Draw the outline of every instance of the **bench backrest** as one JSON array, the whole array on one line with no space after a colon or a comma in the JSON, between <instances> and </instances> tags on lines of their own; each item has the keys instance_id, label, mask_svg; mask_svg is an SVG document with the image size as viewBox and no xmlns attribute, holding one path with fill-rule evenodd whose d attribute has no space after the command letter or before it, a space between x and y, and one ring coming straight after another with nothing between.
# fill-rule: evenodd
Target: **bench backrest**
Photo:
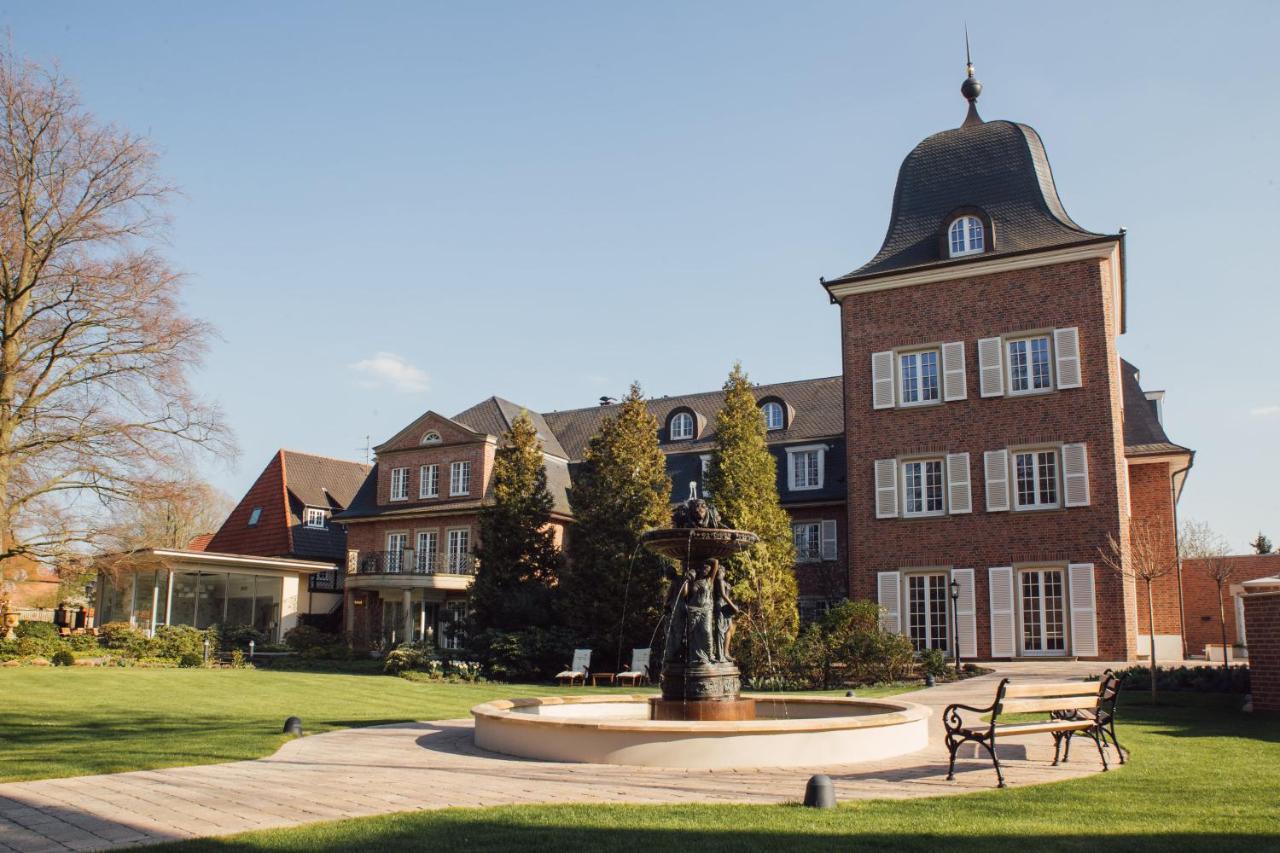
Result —
<instances>
[{"instance_id":1,"label":"bench backrest","mask_svg":"<svg viewBox=\"0 0 1280 853\"><path fill-rule=\"evenodd\" d=\"M570 670L571 672L580 673L584 673L588 671L592 652L590 649L575 649Z\"/></svg>"},{"instance_id":2,"label":"bench backrest","mask_svg":"<svg viewBox=\"0 0 1280 853\"><path fill-rule=\"evenodd\" d=\"M1071 682L1014 684L1006 681L1001 685L993 715L1006 714L1081 710L1097 710L1101 697L1101 684L1097 682Z\"/></svg>"},{"instance_id":3,"label":"bench backrest","mask_svg":"<svg viewBox=\"0 0 1280 853\"><path fill-rule=\"evenodd\" d=\"M633 649L631 664L631 672L646 673L650 664L651 648L644 648L642 649Z\"/></svg>"}]
</instances>

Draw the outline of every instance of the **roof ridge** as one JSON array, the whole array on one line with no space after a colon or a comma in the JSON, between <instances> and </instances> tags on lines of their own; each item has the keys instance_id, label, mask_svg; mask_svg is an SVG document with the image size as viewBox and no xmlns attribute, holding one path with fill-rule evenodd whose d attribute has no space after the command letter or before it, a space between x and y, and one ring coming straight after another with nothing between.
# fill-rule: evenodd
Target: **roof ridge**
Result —
<instances>
[{"instance_id":1,"label":"roof ridge","mask_svg":"<svg viewBox=\"0 0 1280 853\"><path fill-rule=\"evenodd\" d=\"M286 453L318 459L321 459L355 465L365 468L371 467L370 463L359 462L354 460L344 459L333 456L289 449L290 448L279 448L277 452Z\"/></svg>"},{"instance_id":2,"label":"roof ridge","mask_svg":"<svg viewBox=\"0 0 1280 853\"><path fill-rule=\"evenodd\" d=\"M752 385L753 388L774 388L782 386L834 380L840 380L842 375L834 375ZM664 395L660 397L648 397L643 400L647 403L678 398L698 397L725 393L723 387L715 390ZM586 411L594 411L619 407L623 403L614 403L607 405L588 406L571 409L556 410L542 413L544 417L548 415L560 415Z\"/></svg>"}]
</instances>

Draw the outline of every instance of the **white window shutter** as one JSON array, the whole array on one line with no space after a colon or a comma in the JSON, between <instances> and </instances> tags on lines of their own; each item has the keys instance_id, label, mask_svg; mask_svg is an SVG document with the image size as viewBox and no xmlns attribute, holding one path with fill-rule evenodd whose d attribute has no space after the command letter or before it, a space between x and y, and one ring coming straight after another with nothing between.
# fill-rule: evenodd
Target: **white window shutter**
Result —
<instances>
[{"instance_id":1,"label":"white window shutter","mask_svg":"<svg viewBox=\"0 0 1280 853\"><path fill-rule=\"evenodd\" d=\"M959 582L959 595L956 602L956 630L959 636L959 650L962 657L971 659L977 657L974 576L974 570L970 568L958 568L951 571L952 580Z\"/></svg>"},{"instance_id":2,"label":"white window shutter","mask_svg":"<svg viewBox=\"0 0 1280 853\"><path fill-rule=\"evenodd\" d=\"M1007 511L1010 507L1008 457L1007 450L986 451L984 455L984 471L986 502L987 512Z\"/></svg>"},{"instance_id":3,"label":"white window shutter","mask_svg":"<svg viewBox=\"0 0 1280 853\"><path fill-rule=\"evenodd\" d=\"M892 409L895 404L894 381L894 353L890 351L872 353L872 392L874 409Z\"/></svg>"},{"instance_id":4,"label":"white window shutter","mask_svg":"<svg viewBox=\"0 0 1280 853\"><path fill-rule=\"evenodd\" d=\"M876 509L876 518L896 518L898 514L897 479L897 459L882 459L875 461Z\"/></svg>"},{"instance_id":5,"label":"white window shutter","mask_svg":"<svg viewBox=\"0 0 1280 853\"><path fill-rule=\"evenodd\" d=\"M948 489L948 510L950 514L966 514L972 512L972 502L970 480L970 457L967 453L950 454L946 455L946 466Z\"/></svg>"},{"instance_id":6,"label":"white window shutter","mask_svg":"<svg viewBox=\"0 0 1280 853\"><path fill-rule=\"evenodd\" d=\"M1090 502L1087 449L1086 443L1067 444L1062 447L1062 461L1064 485L1064 506L1071 507L1088 506Z\"/></svg>"},{"instance_id":7,"label":"white window shutter","mask_svg":"<svg viewBox=\"0 0 1280 853\"><path fill-rule=\"evenodd\" d=\"M1015 657L1015 635L1013 573L1012 567L991 567L989 572L991 637L991 656L995 658Z\"/></svg>"},{"instance_id":8,"label":"white window shutter","mask_svg":"<svg viewBox=\"0 0 1280 853\"><path fill-rule=\"evenodd\" d=\"M941 348L943 369L943 400L948 401L964 400L967 395L965 361L965 346L963 341L944 343Z\"/></svg>"},{"instance_id":9,"label":"white window shutter","mask_svg":"<svg viewBox=\"0 0 1280 853\"><path fill-rule=\"evenodd\" d=\"M837 520L822 520L821 525L821 558L825 561L835 561L838 557L837 534Z\"/></svg>"},{"instance_id":10,"label":"white window shutter","mask_svg":"<svg viewBox=\"0 0 1280 853\"><path fill-rule=\"evenodd\" d=\"M880 607L880 624L882 629L891 633L901 633L900 614L900 572L879 572L877 579L877 596Z\"/></svg>"},{"instance_id":11,"label":"white window shutter","mask_svg":"<svg viewBox=\"0 0 1280 853\"><path fill-rule=\"evenodd\" d=\"M1070 564L1068 568L1069 595L1071 611L1072 653L1077 656L1090 657L1098 656L1094 571L1094 564Z\"/></svg>"},{"instance_id":12,"label":"white window shutter","mask_svg":"<svg viewBox=\"0 0 1280 853\"><path fill-rule=\"evenodd\" d=\"M980 386L980 396L984 398L1002 396L1004 392L1003 382L1002 343L1001 337L981 339L978 342L978 359Z\"/></svg>"},{"instance_id":13,"label":"white window shutter","mask_svg":"<svg viewBox=\"0 0 1280 853\"><path fill-rule=\"evenodd\" d=\"M1054 346L1056 357L1057 387L1061 389L1078 388L1082 383L1082 376L1078 327L1055 329L1054 334Z\"/></svg>"}]
</instances>

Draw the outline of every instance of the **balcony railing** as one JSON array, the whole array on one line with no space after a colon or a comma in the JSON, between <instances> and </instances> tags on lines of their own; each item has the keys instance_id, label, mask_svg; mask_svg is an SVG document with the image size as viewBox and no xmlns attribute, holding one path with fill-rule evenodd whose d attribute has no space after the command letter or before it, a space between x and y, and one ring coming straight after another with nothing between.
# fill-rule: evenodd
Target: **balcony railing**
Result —
<instances>
[{"instance_id":1,"label":"balcony railing","mask_svg":"<svg viewBox=\"0 0 1280 853\"><path fill-rule=\"evenodd\" d=\"M446 552L416 552L410 549L396 551L378 551L360 552L355 566L358 574L393 574L436 575L440 574L469 575L474 574L474 557L468 553Z\"/></svg>"},{"instance_id":2,"label":"balcony railing","mask_svg":"<svg viewBox=\"0 0 1280 853\"><path fill-rule=\"evenodd\" d=\"M343 588L343 573L336 569L311 574L308 578L308 590L314 592L340 592Z\"/></svg>"}]
</instances>

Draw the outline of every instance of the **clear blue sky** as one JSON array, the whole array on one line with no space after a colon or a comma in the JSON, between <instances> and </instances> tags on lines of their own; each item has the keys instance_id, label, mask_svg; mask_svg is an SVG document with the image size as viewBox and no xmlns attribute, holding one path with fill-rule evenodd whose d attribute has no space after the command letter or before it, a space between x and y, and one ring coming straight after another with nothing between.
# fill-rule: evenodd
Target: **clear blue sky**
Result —
<instances>
[{"instance_id":1,"label":"clear blue sky","mask_svg":"<svg viewBox=\"0 0 1280 853\"><path fill-rule=\"evenodd\" d=\"M209 469L216 484L238 497L278 446L356 459L428 407L450 415L493 393L541 410L585 406L638 378L653 395L717 388L735 358L761 383L839 373L838 317L816 281L854 269L880 247L900 159L923 137L962 120L963 23L970 25L985 117L1024 120L1043 134L1068 211L1087 229L1129 228L1129 329L1120 350L1142 368L1146 387L1167 389L1166 424L1173 439L1199 450L1181 513L1211 522L1240 550L1260 527L1280 541L1280 298L1277 294L1280 5L1272 3L927 4L781 3L64 3L47 0L0 11L17 51L41 62L58 60L95 114L150 136L163 153L163 171L182 188L168 254L190 277L188 308L222 330L199 384L223 406L244 453L235 467Z\"/></svg>"}]
</instances>

